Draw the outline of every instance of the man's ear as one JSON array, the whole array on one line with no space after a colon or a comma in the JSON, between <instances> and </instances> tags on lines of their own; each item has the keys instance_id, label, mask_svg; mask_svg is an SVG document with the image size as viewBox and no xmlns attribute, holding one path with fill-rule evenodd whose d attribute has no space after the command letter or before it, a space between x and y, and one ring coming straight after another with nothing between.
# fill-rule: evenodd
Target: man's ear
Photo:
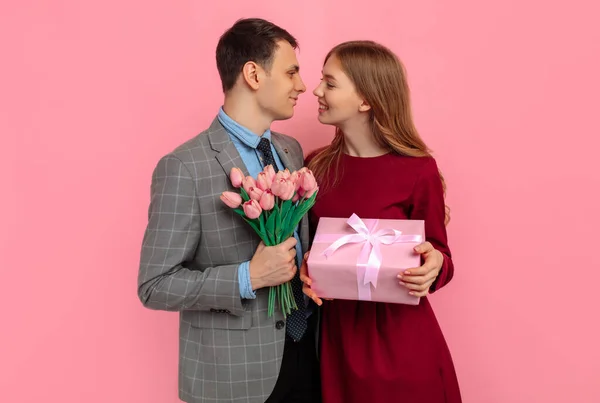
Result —
<instances>
[{"instance_id":1,"label":"man's ear","mask_svg":"<svg viewBox=\"0 0 600 403\"><path fill-rule=\"evenodd\" d=\"M256 90L259 88L260 82L262 79L263 70L261 66L252 61L248 61L243 67L242 72L242 76L247 85L254 90Z\"/></svg>"}]
</instances>

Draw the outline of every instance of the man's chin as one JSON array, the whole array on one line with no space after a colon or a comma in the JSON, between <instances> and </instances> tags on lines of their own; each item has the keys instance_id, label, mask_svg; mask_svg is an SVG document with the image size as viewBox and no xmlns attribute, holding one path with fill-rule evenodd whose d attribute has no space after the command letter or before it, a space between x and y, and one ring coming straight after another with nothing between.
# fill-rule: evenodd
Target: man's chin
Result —
<instances>
[{"instance_id":1,"label":"man's chin","mask_svg":"<svg viewBox=\"0 0 600 403\"><path fill-rule=\"evenodd\" d=\"M294 113L293 109L291 112L283 114L279 114L274 120L287 120L293 117Z\"/></svg>"}]
</instances>

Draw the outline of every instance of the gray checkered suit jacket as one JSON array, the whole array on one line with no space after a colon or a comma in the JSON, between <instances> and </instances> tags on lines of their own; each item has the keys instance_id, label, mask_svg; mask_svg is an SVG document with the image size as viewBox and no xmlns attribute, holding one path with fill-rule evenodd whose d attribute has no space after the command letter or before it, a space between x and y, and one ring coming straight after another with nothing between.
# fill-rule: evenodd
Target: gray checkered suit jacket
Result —
<instances>
[{"instance_id":1,"label":"gray checkered suit jacket","mask_svg":"<svg viewBox=\"0 0 600 403\"><path fill-rule=\"evenodd\" d=\"M248 172L234 145L219 121L215 119L209 128L160 159L153 173L148 223L143 240L138 281L138 295L144 306L155 310L178 311L180 316L179 396L183 401L196 403L215 402L263 403L271 394L278 376L284 347L285 329L282 315L277 310L273 318L267 315L268 289L259 289L255 300L241 300L238 279L238 264L252 258L260 239L247 224L219 199L222 191L233 190L228 175L232 167L238 167L248 176ZM303 164L303 154L300 144L291 137L272 132L272 142L284 165L291 170L298 170ZM306 218L302 221L300 234L303 250L308 250L308 226Z\"/></svg>"}]
</instances>

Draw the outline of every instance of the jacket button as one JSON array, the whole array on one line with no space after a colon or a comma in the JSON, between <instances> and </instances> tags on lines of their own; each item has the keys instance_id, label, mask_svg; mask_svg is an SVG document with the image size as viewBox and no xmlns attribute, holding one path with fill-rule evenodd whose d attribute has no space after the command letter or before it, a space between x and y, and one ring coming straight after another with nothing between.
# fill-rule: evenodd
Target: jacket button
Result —
<instances>
[{"instance_id":1,"label":"jacket button","mask_svg":"<svg viewBox=\"0 0 600 403\"><path fill-rule=\"evenodd\" d=\"M276 329L280 330L285 327L285 322L281 320L276 322Z\"/></svg>"}]
</instances>

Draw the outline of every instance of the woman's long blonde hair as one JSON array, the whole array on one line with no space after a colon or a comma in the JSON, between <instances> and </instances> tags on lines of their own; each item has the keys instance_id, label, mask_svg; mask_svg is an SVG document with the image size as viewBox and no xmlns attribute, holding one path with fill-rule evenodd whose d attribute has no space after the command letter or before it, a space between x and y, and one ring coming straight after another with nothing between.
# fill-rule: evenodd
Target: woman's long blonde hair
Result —
<instances>
[{"instance_id":1,"label":"woman's long blonde hair","mask_svg":"<svg viewBox=\"0 0 600 403\"><path fill-rule=\"evenodd\" d=\"M420 136L414 124L410 104L409 90L404 67L396 55L386 47L373 41L348 41L335 46L326 56L325 63L332 56L338 57L343 70L354 84L358 93L371 106L370 113L371 129L376 141L383 147L401 155L416 157L424 157L431 156L430 150ZM330 169L337 170L344 147L344 137L340 129L336 129L335 137L330 145L319 151L309 163L309 167L321 183L330 177ZM440 172L444 195L446 194L446 184L443 176ZM333 182L323 184L327 187L335 185L337 175L333 175ZM446 205L446 224L450 221L449 209Z\"/></svg>"}]
</instances>

